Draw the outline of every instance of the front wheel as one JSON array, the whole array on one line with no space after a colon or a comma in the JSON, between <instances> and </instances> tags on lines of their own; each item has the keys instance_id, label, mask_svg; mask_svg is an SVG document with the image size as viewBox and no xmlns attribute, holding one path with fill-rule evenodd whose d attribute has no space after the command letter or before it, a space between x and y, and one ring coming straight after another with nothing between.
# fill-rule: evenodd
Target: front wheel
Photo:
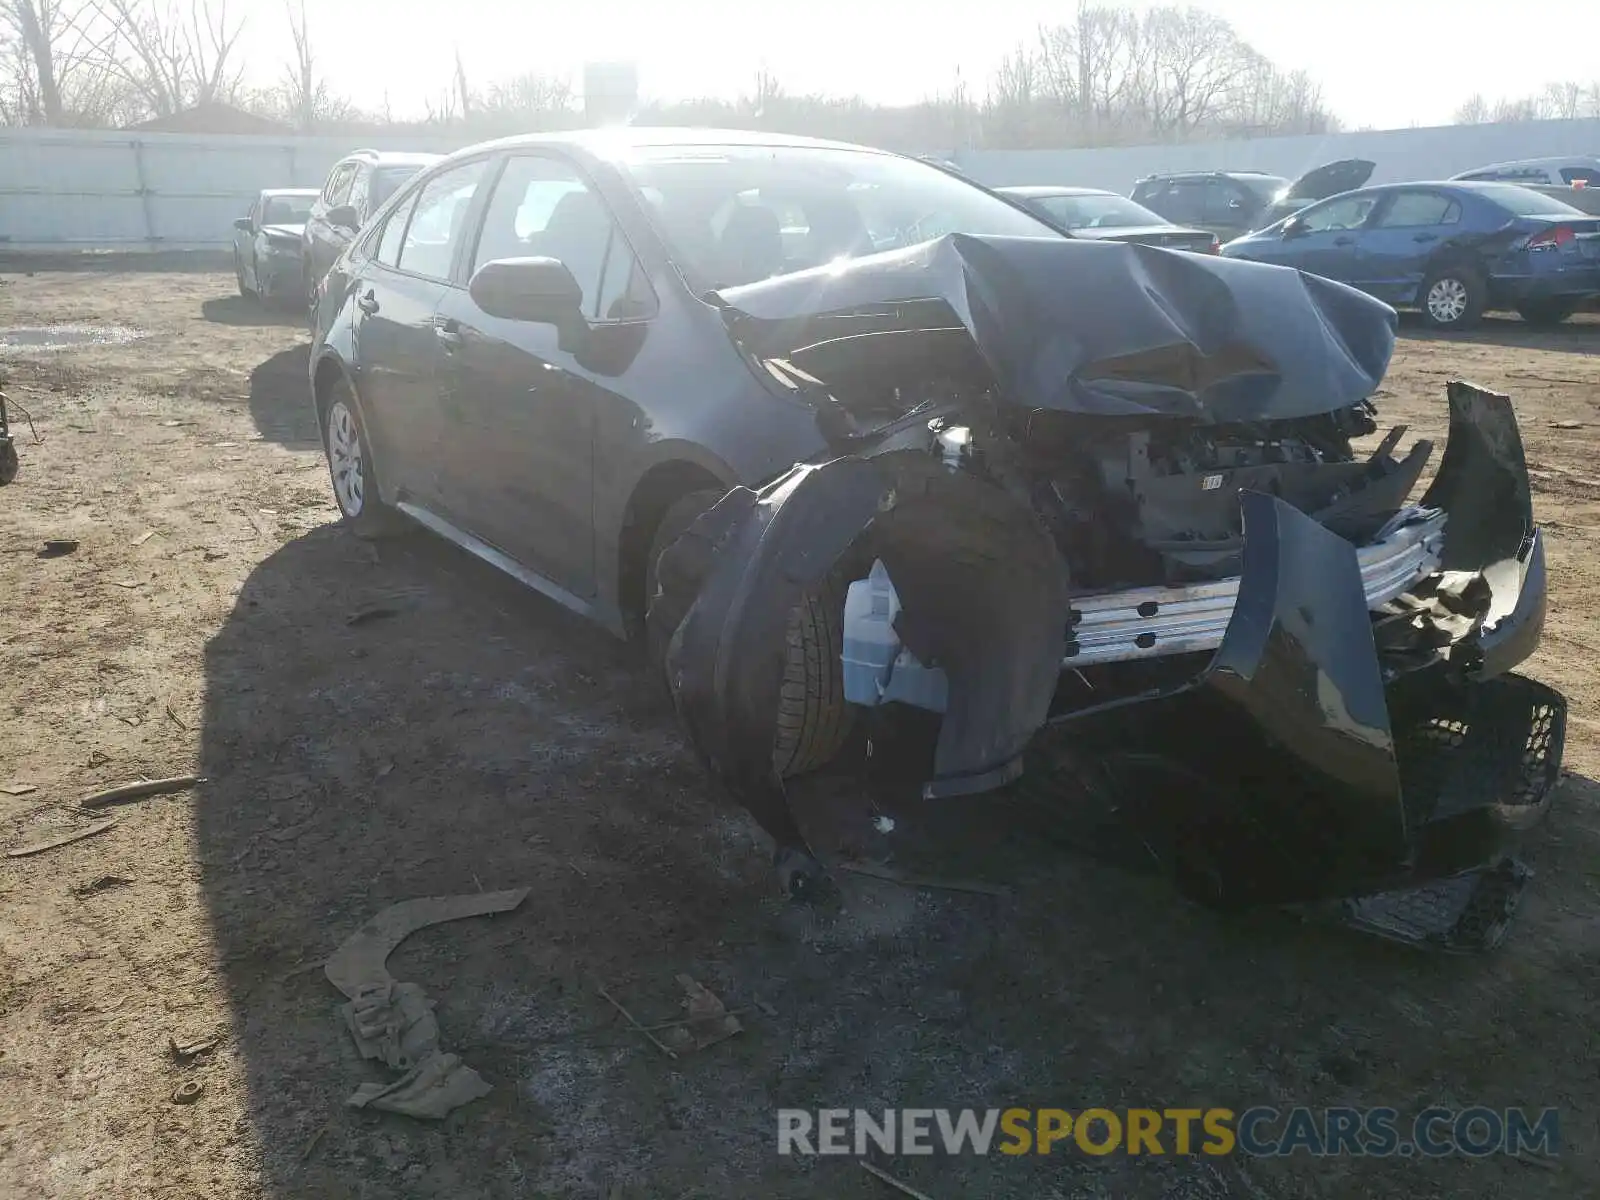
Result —
<instances>
[{"instance_id":1,"label":"front wheel","mask_svg":"<svg viewBox=\"0 0 1600 1200\"><path fill-rule=\"evenodd\" d=\"M376 538L397 532L400 526L399 516L381 500L373 455L348 385L342 381L335 385L328 398L324 426L325 446L336 502L344 519L358 537Z\"/></svg>"},{"instance_id":2,"label":"front wheel","mask_svg":"<svg viewBox=\"0 0 1600 1200\"><path fill-rule=\"evenodd\" d=\"M1420 306L1424 322L1432 328L1451 331L1468 329L1477 324L1485 307L1487 287L1482 277L1474 268L1461 264L1450 264L1430 272L1421 289Z\"/></svg>"},{"instance_id":3,"label":"front wheel","mask_svg":"<svg viewBox=\"0 0 1600 1200\"><path fill-rule=\"evenodd\" d=\"M856 711L845 701L843 688L842 631L845 591L849 583L837 565L819 585L805 592L787 620L783 652L785 663L776 718L777 733L773 751L773 765L779 777L790 778L821 768L837 756L851 733ZM661 579L658 568L663 551L690 532L696 520L723 495L717 491L698 491L682 497L663 514L649 548L645 569L648 651L652 667L664 671L668 642L689 610L710 566L714 548L705 543L678 565L683 578Z\"/></svg>"},{"instance_id":4,"label":"front wheel","mask_svg":"<svg viewBox=\"0 0 1600 1200\"><path fill-rule=\"evenodd\" d=\"M1576 302L1557 299L1531 300L1518 307L1518 313L1526 323L1540 327L1552 327L1560 324L1569 318L1576 310Z\"/></svg>"},{"instance_id":5,"label":"front wheel","mask_svg":"<svg viewBox=\"0 0 1600 1200\"><path fill-rule=\"evenodd\" d=\"M254 298L254 294L246 283L242 260L239 254L235 250L234 257L235 271L238 290L241 297L248 299Z\"/></svg>"},{"instance_id":6,"label":"front wheel","mask_svg":"<svg viewBox=\"0 0 1600 1200\"><path fill-rule=\"evenodd\" d=\"M18 476L20 468L20 459L14 443L10 441L0 442L0 487L9 484Z\"/></svg>"}]
</instances>

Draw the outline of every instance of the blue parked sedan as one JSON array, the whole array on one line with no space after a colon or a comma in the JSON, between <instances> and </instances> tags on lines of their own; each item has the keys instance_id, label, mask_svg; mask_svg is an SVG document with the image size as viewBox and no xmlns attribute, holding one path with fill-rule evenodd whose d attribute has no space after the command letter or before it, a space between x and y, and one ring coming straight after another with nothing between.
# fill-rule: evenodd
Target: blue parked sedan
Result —
<instances>
[{"instance_id":1,"label":"blue parked sedan","mask_svg":"<svg viewBox=\"0 0 1600 1200\"><path fill-rule=\"evenodd\" d=\"M1398 307L1417 307L1428 324L1439 329L1463 329L1475 324L1486 308L1512 308L1533 324L1554 325L1600 295L1600 221L1554 197L1509 183L1447 182L1375 186L1347 192L1308 207L1261 230L1227 243L1223 256L1286 265L1352 285Z\"/></svg>"}]
</instances>

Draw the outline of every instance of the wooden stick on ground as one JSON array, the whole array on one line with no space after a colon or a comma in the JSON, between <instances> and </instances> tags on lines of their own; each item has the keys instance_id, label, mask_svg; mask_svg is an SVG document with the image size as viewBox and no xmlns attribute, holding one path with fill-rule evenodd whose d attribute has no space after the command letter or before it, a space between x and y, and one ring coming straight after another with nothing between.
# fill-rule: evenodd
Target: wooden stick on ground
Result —
<instances>
[{"instance_id":1,"label":"wooden stick on ground","mask_svg":"<svg viewBox=\"0 0 1600 1200\"><path fill-rule=\"evenodd\" d=\"M181 791L206 781L203 777L188 775L155 780L142 781L113 788L86 796L80 803L81 808L94 809L148 797Z\"/></svg>"},{"instance_id":2,"label":"wooden stick on ground","mask_svg":"<svg viewBox=\"0 0 1600 1200\"><path fill-rule=\"evenodd\" d=\"M860 1160L859 1164L861 1168L904 1194L918 1200L932 1200L926 1194L898 1180L882 1169L867 1161Z\"/></svg>"},{"instance_id":3,"label":"wooden stick on ground","mask_svg":"<svg viewBox=\"0 0 1600 1200\"><path fill-rule=\"evenodd\" d=\"M630 1012L619 1002L607 992L603 986L598 986L598 994L605 999L638 1031L642 1033L663 1053L671 1059L677 1060L678 1056L675 1052L656 1037L649 1029L636 1020Z\"/></svg>"},{"instance_id":4,"label":"wooden stick on ground","mask_svg":"<svg viewBox=\"0 0 1600 1200\"><path fill-rule=\"evenodd\" d=\"M928 877L904 873L888 867L868 862L843 862L838 864L837 869L910 887L958 891L1002 897L1009 895L1011 890L1003 886L980 881Z\"/></svg>"},{"instance_id":5,"label":"wooden stick on ground","mask_svg":"<svg viewBox=\"0 0 1600 1200\"><path fill-rule=\"evenodd\" d=\"M29 856L72 843L105 831L118 823L118 818L109 818L46 841L23 846L7 852L7 857L16 858Z\"/></svg>"}]
</instances>

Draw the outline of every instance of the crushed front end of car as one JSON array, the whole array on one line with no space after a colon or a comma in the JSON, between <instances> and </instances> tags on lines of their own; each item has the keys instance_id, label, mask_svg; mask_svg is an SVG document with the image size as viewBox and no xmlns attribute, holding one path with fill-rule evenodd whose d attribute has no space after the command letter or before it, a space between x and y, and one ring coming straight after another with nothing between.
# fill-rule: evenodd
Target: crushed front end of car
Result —
<instances>
[{"instance_id":1,"label":"crushed front end of car","mask_svg":"<svg viewBox=\"0 0 1600 1200\"><path fill-rule=\"evenodd\" d=\"M1498 941L1529 875L1512 854L1517 835L1545 814L1561 763L1566 703L1554 690L1511 672L1538 644L1546 606L1545 558L1510 400L1461 382L1448 385L1449 438L1430 486L1412 501L1434 449L1426 440L1397 457L1403 426L1360 456L1351 441L1378 431L1370 401L1393 352L1393 310L1346 287L1293 271L1141 247L953 235L912 249L725 292L733 337L774 382L812 405L837 457L798 466L760 490L734 489L663 555L651 618L671 637L666 666L678 713L700 757L774 839L785 877L804 883L817 870L773 759L790 615L806 594L842 574L850 589L834 654L845 698L864 709L904 704L941 714L925 799L999 791L1058 801L1063 815L1119 825L1188 896L1219 907L1291 905L1413 944L1470 951Z\"/></svg>"}]
</instances>

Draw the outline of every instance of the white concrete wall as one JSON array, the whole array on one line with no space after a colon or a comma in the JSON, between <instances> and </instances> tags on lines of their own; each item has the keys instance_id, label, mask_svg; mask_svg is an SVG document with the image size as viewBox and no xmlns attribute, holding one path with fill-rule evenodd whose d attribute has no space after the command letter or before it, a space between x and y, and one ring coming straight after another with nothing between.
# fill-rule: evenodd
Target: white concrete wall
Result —
<instances>
[{"instance_id":1,"label":"white concrete wall","mask_svg":"<svg viewBox=\"0 0 1600 1200\"><path fill-rule=\"evenodd\" d=\"M27 129L0 131L0 253L80 250L119 251L216 250L231 244L231 220L245 214L256 193L264 187L320 187L333 163L359 145L379 149L446 150L455 146L439 139L269 137Z\"/></svg>"},{"instance_id":2,"label":"white concrete wall","mask_svg":"<svg viewBox=\"0 0 1600 1200\"><path fill-rule=\"evenodd\" d=\"M1102 187L1126 195L1139 177L1158 171L1203 170L1257 170L1292 178L1317 165L1344 158L1366 158L1377 164L1371 183L1440 179L1493 162L1560 155L1600 155L1600 120L1574 120L1393 130L1186 144L1094 149L1018 151L972 151L952 153L949 157L978 181L994 186L1044 184Z\"/></svg>"},{"instance_id":3,"label":"white concrete wall","mask_svg":"<svg viewBox=\"0 0 1600 1200\"><path fill-rule=\"evenodd\" d=\"M320 186L332 164L359 144L381 149L450 150L457 144L441 138L306 138L28 129L0 131L0 251L139 251L224 249L230 244L232 219L244 214L257 190L275 186ZM1104 187L1126 194L1138 177L1157 170L1258 169L1290 177L1320 163L1347 157L1371 158L1378 164L1373 182L1442 178L1492 161L1566 154L1600 154L1600 120L1583 120L1362 132L1325 136L1103 149L957 152L947 155L983 182L994 184L1067 184Z\"/></svg>"}]
</instances>

